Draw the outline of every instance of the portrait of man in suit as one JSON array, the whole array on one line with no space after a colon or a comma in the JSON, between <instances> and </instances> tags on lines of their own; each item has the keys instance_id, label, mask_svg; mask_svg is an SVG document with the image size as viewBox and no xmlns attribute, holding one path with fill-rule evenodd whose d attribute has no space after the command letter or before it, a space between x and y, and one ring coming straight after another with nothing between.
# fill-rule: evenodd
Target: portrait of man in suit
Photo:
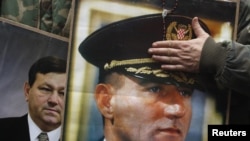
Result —
<instances>
[{"instance_id":1,"label":"portrait of man in suit","mask_svg":"<svg viewBox=\"0 0 250 141\"><path fill-rule=\"evenodd\" d=\"M45 138L50 141L57 141L60 139L62 119L64 111L64 97L66 82L66 60L53 56L47 56L39 59L33 63L29 70L28 75L28 80L24 84L24 94L28 107L28 113L20 117L6 117L0 119L0 131L1 133L0 140L8 140L12 141L16 140L29 141L34 141L41 140L38 138Z\"/></svg>"}]
</instances>

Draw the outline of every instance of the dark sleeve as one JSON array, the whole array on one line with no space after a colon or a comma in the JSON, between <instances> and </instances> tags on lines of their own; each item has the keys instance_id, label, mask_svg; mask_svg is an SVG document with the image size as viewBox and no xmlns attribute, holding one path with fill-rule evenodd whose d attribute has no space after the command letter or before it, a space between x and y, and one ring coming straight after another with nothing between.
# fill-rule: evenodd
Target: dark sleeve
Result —
<instances>
[{"instance_id":1,"label":"dark sleeve","mask_svg":"<svg viewBox=\"0 0 250 141\"><path fill-rule=\"evenodd\" d=\"M250 45L245 45L235 42L231 42L215 43L215 41L210 37L206 42L202 51L202 56L200 62L200 72L203 74L213 74L213 76L219 86L220 87L225 88L229 88L244 94L246 94L250 96L248 91L250 87Z\"/></svg>"},{"instance_id":2,"label":"dark sleeve","mask_svg":"<svg viewBox=\"0 0 250 141\"><path fill-rule=\"evenodd\" d=\"M250 0L241 0L240 6L239 17L237 32L237 42L242 43L240 44L245 44L246 46L246 44L250 45Z\"/></svg>"},{"instance_id":3,"label":"dark sleeve","mask_svg":"<svg viewBox=\"0 0 250 141\"><path fill-rule=\"evenodd\" d=\"M217 84L218 88L228 88L236 91L243 94L250 96L249 90L250 86L250 0L241 0L240 7L239 21L238 23L237 42L228 41L217 43L210 37L206 41L203 48L200 61L200 73L204 75L212 75Z\"/></svg>"}]
</instances>

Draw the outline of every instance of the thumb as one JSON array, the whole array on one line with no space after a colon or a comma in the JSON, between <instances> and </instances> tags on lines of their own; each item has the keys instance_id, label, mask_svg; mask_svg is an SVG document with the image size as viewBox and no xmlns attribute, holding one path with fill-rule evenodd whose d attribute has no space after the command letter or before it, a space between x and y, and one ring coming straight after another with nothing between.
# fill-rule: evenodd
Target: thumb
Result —
<instances>
[{"instance_id":1,"label":"thumb","mask_svg":"<svg viewBox=\"0 0 250 141\"><path fill-rule=\"evenodd\" d=\"M192 27L196 36L198 37L203 36L208 36L208 35L203 29L200 24L198 20L198 17L194 17L192 20Z\"/></svg>"}]
</instances>

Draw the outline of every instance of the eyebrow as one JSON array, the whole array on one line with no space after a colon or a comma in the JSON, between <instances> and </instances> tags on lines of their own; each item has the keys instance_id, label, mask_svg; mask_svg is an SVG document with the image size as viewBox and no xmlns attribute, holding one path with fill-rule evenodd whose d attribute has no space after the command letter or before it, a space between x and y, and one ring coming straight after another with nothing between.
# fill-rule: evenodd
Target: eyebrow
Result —
<instances>
[{"instance_id":1,"label":"eyebrow","mask_svg":"<svg viewBox=\"0 0 250 141\"><path fill-rule=\"evenodd\" d=\"M46 82L45 82L40 85L38 86L46 86L50 88L54 89L56 88L52 85ZM58 87L58 90L65 90L65 86L60 87L62 86Z\"/></svg>"}]
</instances>

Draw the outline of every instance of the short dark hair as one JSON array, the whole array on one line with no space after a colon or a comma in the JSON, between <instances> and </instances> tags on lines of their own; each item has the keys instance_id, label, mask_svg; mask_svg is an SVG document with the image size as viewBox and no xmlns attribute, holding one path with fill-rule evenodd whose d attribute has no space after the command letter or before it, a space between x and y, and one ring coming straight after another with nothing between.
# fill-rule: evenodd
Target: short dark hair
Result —
<instances>
[{"instance_id":1,"label":"short dark hair","mask_svg":"<svg viewBox=\"0 0 250 141\"><path fill-rule=\"evenodd\" d=\"M48 56L41 58L34 63L30 68L28 75L28 81L30 86L32 86L35 81L36 77L36 74L39 73L46 74L51 72L60 73L66 73L66 69L67 65L66 60L63 59L58 57L52 56Z\"/></svg>"}]
</instances>

